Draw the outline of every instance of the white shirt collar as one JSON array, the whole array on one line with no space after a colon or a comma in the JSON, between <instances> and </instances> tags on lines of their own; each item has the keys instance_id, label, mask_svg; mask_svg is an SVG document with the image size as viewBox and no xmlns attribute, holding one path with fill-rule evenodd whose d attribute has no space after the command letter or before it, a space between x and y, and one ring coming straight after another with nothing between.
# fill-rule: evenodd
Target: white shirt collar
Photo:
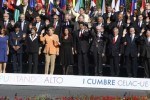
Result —
<instances>
[{"instance_id":1,"label":"white shirt collar","mask_svg":"<svg viewBox=\"0 0 150 100\"><path fill-rule=\"evenodd\" d=\"M33 41L38 37L38 34L35 35L33 39L31 34L29 34L30 39Z\"/></svg>"}]
</instances>

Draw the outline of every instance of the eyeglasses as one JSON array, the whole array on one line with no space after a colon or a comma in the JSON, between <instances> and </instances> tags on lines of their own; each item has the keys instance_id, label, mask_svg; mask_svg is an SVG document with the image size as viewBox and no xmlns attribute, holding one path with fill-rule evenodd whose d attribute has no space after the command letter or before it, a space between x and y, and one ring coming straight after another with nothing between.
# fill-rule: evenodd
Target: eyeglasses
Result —
<instances>
[{"instance_id":1,"label":"eyeglasses","mask_svg":"<svg viewBox=\"0 0 150 100\"><path fill-rule=\"evenodd\" d=\"M7 16L2 16L5 17L9 17Z\"/></svg>"}]
</instances>

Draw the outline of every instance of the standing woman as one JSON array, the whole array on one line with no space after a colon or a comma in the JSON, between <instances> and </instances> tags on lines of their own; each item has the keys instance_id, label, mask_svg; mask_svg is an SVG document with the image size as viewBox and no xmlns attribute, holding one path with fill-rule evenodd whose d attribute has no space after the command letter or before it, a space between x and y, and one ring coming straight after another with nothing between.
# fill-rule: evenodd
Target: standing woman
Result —
<instances>
[{"instance_id":1,"label":"standing woman","mask_svg":"<svg viewBox=\"0 0 150 100\"><path fill-rule=\"evenodd\" d=\"M49 72L49 68L50 70L50 74L53 74L54 72L55 67L55 63L56 55L59 55L59 44L60 46L58 35L54 34L54 30L55 31L53 27L49 27L51 28L48 28L48 31L46 35L44 37L43 35L45 32L45 30L42 30L40 37L40 40L45 43L45 47L43 53L44 51L45 57L45 61L46 59L45 66L45 74L48 74Z\"/></svg>"},{"instance_id":2,"label":"standing woman","mask_svg":"<svg viewBox=\"0 0 150 100\"><path fill-rule=\"evenodd\" d=\"M34 25L31 29L31 34L28 35L26 39L26 44L28 56L29 67L28 68L28 73L32 73L32 68L33 68L33 73L35 73L35 75L38 71L38 56L41 52L40 42L39 35L35 32L37 32L37 29ZM33 67L32 67L32 63L33 63Z\"/></svg>"},{"instance_id":3,"label":"standing woman","mask_svg":"<svg viewBox=\"0 0 150 100\"><path fill-rule=\"evenodd\" d=\"M68 28L65 28L64 31L64 33L61 39L61 43L60 56L61 63L63 67L63 74L67 74L66 71L67 73L68 66L73 64L73 39L70 33Z\"/></svg>"},{"instance_id":4,"label":"standing woman","mask_svg":"<svg viewBox=\"0 0 150 100\"><path fill-rule=\"evenodd\" d=\"M8 58L9 51L8 42L8 36L6 35L7 33L6 29L2 28L0 32L0 73L5 73L6 71L6 65Z\"/></svg>"}]
</instances>

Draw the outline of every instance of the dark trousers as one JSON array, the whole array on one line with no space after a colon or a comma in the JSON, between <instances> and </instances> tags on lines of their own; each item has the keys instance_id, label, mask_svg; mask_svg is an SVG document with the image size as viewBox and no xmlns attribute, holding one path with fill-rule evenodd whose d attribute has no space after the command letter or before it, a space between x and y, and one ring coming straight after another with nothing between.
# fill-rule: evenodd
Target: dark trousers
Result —
<instances>
[{"instance_id":1,"label":"dark trousers","mask_svg":"<svg viewBox=\"0 0 150 100\"><path fill-rule=\"evenodd\" d=\"M94 61L95 71L95 75L102 75L102 69L103 71L102 64L102 53L94 52L93 53Z\"/></svg>"},{"instance_id":2,"label":"dark trousers","mask_svg":"<svg viewBox=\"0 0 150 100\"><path fill-rule=\"evenodd\" d=\"M146 77L148 77L149 79L150 75L150 58L145 58L144 61L145 62L144 66Z\"/></svg>"},{"instance_id":3,"label":"dark trousers","mask_svg":"<svg viewBox=\"0 0 150 100\"><path fill-rule=\"evenodd\" d=\"M16 73L22 73L22 53L14 53L12 54L13 68L13 72Z\"/></svg>"},{"instance_id":4,"label":"dark trousers","mask_svg":"<svg viewBox=\"0 0 150 100\"><path fill-rule=\"evenodd\" d=\"M32 73L32 64L33 66L33 73L37 73L38 61L38 53L29 53L28 58L28 62L29 64L28 69L28 73Z\"/></svg>"},{"instance_id":5,"label":"dark trousers","mask_svg":"<svg viewBox=\"0 0 150 100\"><path fill-rule=\"evenodd\" d=\"M137 77L137 72L138 66L137 61L137 57L126 56L126 63L128 76L131 77L133 72L133 76L136 77Z\"/></svg>"},{"instance_id":6,"label":"dark trousers","mask_svg":"<svg viewBox=\"0 0 150 100\"><path fill-rule=\"evenodd\" d=\"M110 66L111 74L113 76L119 76L120 69L119 68L119 56L111 56L110 59L110 64L111 68Z\"/></svg>"},{"instance_id":7,"label":"dark trousers","mask_svg":"<svg viewBox=\"0 0 150 100\"><path fill-rule=\"evenodd\" d=\"M79 53L78 56L78 74L81 75L86 74L84 75L89 75L89 69L88 58L87 53ZM84 73L83 71L84 68Z\"/></svg>"}]
</instances>

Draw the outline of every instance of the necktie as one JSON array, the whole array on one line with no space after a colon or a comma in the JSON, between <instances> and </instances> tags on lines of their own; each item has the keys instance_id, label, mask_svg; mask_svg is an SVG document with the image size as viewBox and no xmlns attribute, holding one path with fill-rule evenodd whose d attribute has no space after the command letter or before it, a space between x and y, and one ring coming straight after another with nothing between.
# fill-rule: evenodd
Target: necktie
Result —
<instances>
[{"instance_id":1,"label":"necktie","mask_svg":"<svg viewBox=\"0 0 150 100\"><path fill-rule=\"evenodd\" d=\"M118 27L122 26L120 24L120 20L118 23Z\"/></svg>"},{"instance_id":2,"label":"necktie","mask_svg":"<svg viewBox=\"0 0 150 100\"><path fill-rule=\"evenodd\" d=\"M23 14L27 13L26 12L26 7L23 7Z\"/></svg>"},{"instance_id":3,"label":"necktie","mask_svg":"<svg viewBox=\"0 0 150 100\"><path fill-rule=\"evenodd\" d=\"M132 33L131 38L131 42L133 42L134 36Z\"/></svg>"},{"instance_id":4,"label":"necktie","mask_svg":"<svg viewBox=\"0 0 150 100\"><path fill-rule=\"evenodd\" d=\"M54 23L53 27L56 28L56 23Z\"/></svg>"},{"instance_id":5,"label":"necktie","mask_svg":"<svg viewBox=\"0 0 150 100\"><path fill-rule=\"evenodd\" d=\"M36 24L37 32L39 29L39 23Z\"/></svg>"},{"instance_id":6,"label":"necktie","mask_svg":"<svg viewBox=\"0 0 150 100\"><path fill-rule=\"evenodd\" d=\"M4 22L4 27L7 28L7 22Z\"/></svg>"},{"instance_id":7,"label":"necktie","mask_svg":"<svg viewBox=\"0 0 150 100\"><path fill-rule=\"evenodd\" d=\"M113 37L113 44L115 44L116 40L115 41L115 37Z\"/></svg>"},{"instance_id":8,"label":"necktie","mask_svg":"<svg viewBox=\"0 0 150 100\"><path fill-rule=\"evenodd\" d=\"M146 9L146 18L148 15L148 11Z\"/></svg>"},{"instance_id":9,"label":"necktie","mask_svg":"<svg viewBox=\"0 0 150 100\"><path fill-rule=\"evenodd\" d=\"M83 31L80 31L79 37L82 37Z\"/></svg>"},{"instance_id":10,"label":"necktie","mask_svg":"<svg viewBox=\"0 0 150 100\"><path fill-rule=\"evenodd\" d=\"M21 22L21 28L23 32L24 22Z\"/></svg>"}]
</instances>

